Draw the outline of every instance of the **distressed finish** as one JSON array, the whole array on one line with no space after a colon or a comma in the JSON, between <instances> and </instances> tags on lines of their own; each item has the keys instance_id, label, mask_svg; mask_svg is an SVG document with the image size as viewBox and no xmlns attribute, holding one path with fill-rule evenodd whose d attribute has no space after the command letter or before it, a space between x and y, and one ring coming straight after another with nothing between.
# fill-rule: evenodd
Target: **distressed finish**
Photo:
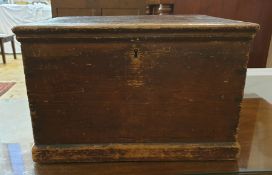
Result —
<instances>
[{"instance_id":1,"label":"distressed finish","mask_svg":"<svg viewBox=\"0 0 272 175\"><path fill-rule=\"evenodd\" d=\"M250 42L258 28L257 24L229 20L205 16L131 16L129 17L77 17L57 18L44 22L19 26L13 29L22 45L23 56L27 88L31 112L35 144L33 151L33 160L39 162L116 161L162 161L191 160L229 160L236 159L239 151L239 147L236 141L237 128L246 72Z\"/></svg>"}]
</instances>

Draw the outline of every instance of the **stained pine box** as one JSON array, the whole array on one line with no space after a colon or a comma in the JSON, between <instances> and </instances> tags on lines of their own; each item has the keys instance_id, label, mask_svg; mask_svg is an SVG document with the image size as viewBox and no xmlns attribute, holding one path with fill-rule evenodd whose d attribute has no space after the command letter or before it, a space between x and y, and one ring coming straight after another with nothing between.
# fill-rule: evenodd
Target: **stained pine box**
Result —
<instances>
[{"instance_id":1,"label":"stained pine box","mask_svg":"<svg viewBox=\"0 0 272 175\"><path fill-rule=\"evenodd\" d=\"M189 160L229 160L236 159L239 152L239 146L236 139L239 120L240 105L243 95L250 43L259 26L252 23L230 20L206 16L190 15L186 16L139 16L117 17L65 17L52 19L43 22L18 26L13 29L22 45L24 68L35 143L33 150L33 159L37 162L120 161L166 161Z\"/></svg>"}]
</instances>

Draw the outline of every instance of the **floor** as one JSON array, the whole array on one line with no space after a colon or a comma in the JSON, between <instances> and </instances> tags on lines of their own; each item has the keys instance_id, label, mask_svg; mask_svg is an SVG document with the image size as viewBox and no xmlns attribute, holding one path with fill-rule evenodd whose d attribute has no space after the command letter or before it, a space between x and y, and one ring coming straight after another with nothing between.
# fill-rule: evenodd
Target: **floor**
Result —
<instances>
[{"instance_id":1,"label":"floor","mask_svg":"<svg viewBox=\"0 0 272 175\"><path fill-rule=\"evenodd\" d=\"M9 91L0 97L0 122L0 139L0 143L15 143L24 141L28 141L29 143L33 142L33 137L31 128L31 124L28 105L24 76L22 62L22 58L19 54L17 60L14 60L12 55L7 55L7 63L5 66L0 60L0 82L9 82L11 81L16 83Z\"/></svg>"},{"instance_id":2,"label":"floor","mask_svg":"<svg viewBox=\"0 0 272 175\"><path fill-rule=\"evenodd\" d=\"M26 91L24 75L23 70L22 59L21 55L18 55L18 59L14 60L12 55L8 54L10 55L7 55L7 64L3 64L0 60L0 82L9 82L11 81L16 82L16 85L10 90L2 96L1 95L1 99L17 99L26 98Z\"/></svg>"}]
</instances>

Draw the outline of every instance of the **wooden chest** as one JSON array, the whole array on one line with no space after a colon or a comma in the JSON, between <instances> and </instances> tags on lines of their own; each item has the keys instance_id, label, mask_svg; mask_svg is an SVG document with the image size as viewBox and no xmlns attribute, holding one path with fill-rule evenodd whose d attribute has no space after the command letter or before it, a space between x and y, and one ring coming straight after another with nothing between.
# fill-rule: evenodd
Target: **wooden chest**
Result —
<instances>
[{"instance_id":1,"label":"wooden chest","mask_svg":"<svg viewBox=\"0 0 272 175\"><path fill-rule=\"evenodd\" d=\"M120 161L166 161L189 160L231 160L237 158L239 151L239 145L236 141L237 128L239 121L239 114L245 80L250 42L259 27L257 24L205 16L191 15L186 16L139 16L117 17L66 17L52 19L44 22L19 26L13 29L18 39L22 44L23 60L34 135L33 159L37 162Z\"/></svg>"}]
</instances>

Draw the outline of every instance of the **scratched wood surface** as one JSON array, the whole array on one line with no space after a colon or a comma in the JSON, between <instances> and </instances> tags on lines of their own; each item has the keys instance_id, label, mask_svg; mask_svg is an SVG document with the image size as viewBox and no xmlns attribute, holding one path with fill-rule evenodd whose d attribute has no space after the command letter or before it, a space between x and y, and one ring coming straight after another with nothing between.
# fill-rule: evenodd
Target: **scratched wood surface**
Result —
<instances>
[{"instance_id":1,"label":"scratched wood surface","mask_svg":"<svg viewBox=\"0 0 272 175\"><path fill-rule=\"evenodd\" d=\"M57 18L48 22L19 26L14 29L18 39L22 42L23 57L28 95L31 112L35 144L33 151L34 160L38 162L81 161L100 161L193 160L228 160L237 158L239 146L236 142L236 131L239 120L239 114L246 73L250 41L258 28L256 24L240 22L204 16L168 16L166 17L109 17Z\"/></svg>"},{"instance_id":2,"label":"scratched wood surface","mask_svg":"<svg viewBox=\"0 0 272 175\"><path fill-rule=\"evenodd\" d=\"M102 30L111 30L110 35L115 33L112 31L118 32L117 28L122 30L135 29L148 31L148 29L153 30L161 31L164 29L174 29L178 30L191 29L192 31L197 30L224 30L234 30L237 32L242 31L246 31L250 32L255 31L260 27L257 24L253 23L233 20L214 17L203 15L163 15L161 16L152 15L148 16L103 16L81 17L62 17L54 18L44 21L34 23L30 24L23 24L14 28L13 31L18 34L22 33L27 34L36 34L45 32L48 34L53 34L55 33L69 31L73 33L80 31L80 33L89 32L94 29L96 33Z\"/></svg>"}]
</instances>

